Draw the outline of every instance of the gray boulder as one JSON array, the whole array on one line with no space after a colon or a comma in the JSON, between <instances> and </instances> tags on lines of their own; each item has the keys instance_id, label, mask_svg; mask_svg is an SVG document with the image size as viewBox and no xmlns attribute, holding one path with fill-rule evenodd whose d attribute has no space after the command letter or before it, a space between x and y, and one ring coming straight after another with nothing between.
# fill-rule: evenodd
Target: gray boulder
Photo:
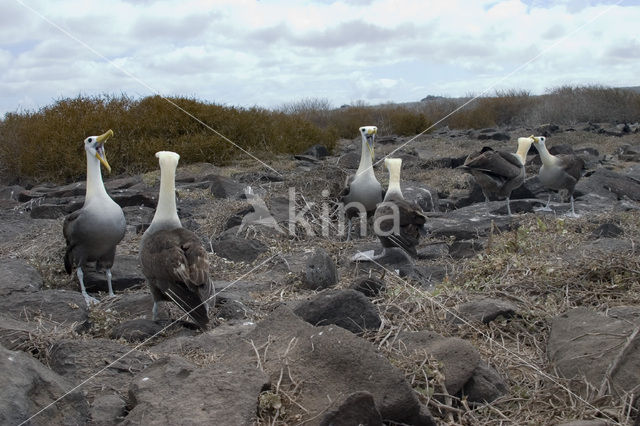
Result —
<instances>
[{"instance_id":1,"label":"gray boulder","mask_svg":"<svg viewBox=\"0 0 640 426\"><path fill-rule=\"evenodd\" d=\"M266 252L267 248L263 243L258 240L241 238L234 235L229 235L224 238L210 242L214 252L219 256L235 262L252 262L262 253Z\"/></svg>"},{"instance_id":2,"label":"gray boulder","mask_svg":"<svg viewBox=\"0 0 640 426\"><path fill-rule=\"evenodd\" d=\"M255 362L247 363L230 363L221 362L205 367L199 367L173 354L160 359L136 376L129 387L130 409L122 425L159 424L209 424L213 421L231 425L241 425L254 424L257 411L258 398L262 390L268 386L268 380L264 373L257 368Z\"/></svg>"},{"instance_id":3,"label":"gray boulder","mask_svg":"<svg viewBox=\"0 0 640 426\"><path fill-rule=\"evenodd\" d=\"M97 396L115 394L126 395L129 384L135 375L153 363L151 356L144 352L136 350L109 339L96 338L83 340L75 339L62 339L56 342L51 349L49 360L49 364L52 370L64 377L71 383L78 384L85 382L82 388L91 403Z\"/></svg>"},{"instance_id":4,"label":"gray boulder","mask_svg":"<svg viewBox=\"0 0 640 426\"><path fill-rule=\"evenodd\" d=\"M258 325L240 341L228 348L223 358L245 359L253 365L257 362L254 348L269 348L260 359L262 368L269 376L272 383L277 383L284 368L287 373L280 386L290 390L296 387L298 404L290 406L290 416L300 416L300 421L311 420L308 424L319 424L320 416L337 401L355 392L368 392L372 394L377 408L383 420L391 423L426 424L420 420L421 406L414 392L405 380L402 372L390 364L388 360L379 354L371 343L335 325L316 327L304 322L285 307L280 307ZM296 386L295 383L314 384L311 386Z\"/></svg>"},{"instance_id":5,"label":"gray boulder","mask_svg":"<svg viewBox=\"0 0 640 426\"><path fill-rule=\"evenodd\" d=\"M377 330L381 323L377 308L372 304L366 296L359 292L354 290L347 289L345 290L329 290L322 292L308 300L301 303L294 310L295 314L307 322L314 325L325 325L334 324L345 329L357 334L369 330Z\"/></svg>"},{"instance_id":6,"label":"gray boulder","mask_svg":"<svg viewBox=\"0 0 640 426\"><path fill-rule=\"evenodd\" d=\"M15 292L34 292L40 290L43 285L42 277L39 272L25 261L21 259L4 258L6 259L0 259L0 297L5 297Z\"/></svg>"},{"instance_id":7,"label":"gray boulder","mask_svg":"<svg viewBox=\"0 0 640 426\"><path fill-rule=\"evenodd\" d=\"M86 424L89 420L89 406L81 391L77 389L70 392L72 384L30 356L22 352L9 350L0 346L0 403L0 424L7 425L16 425L26 421L31 425L75 425Z\"/></svg>"},{"instance_id":8,"label":"gray boulder","mask_svg":"<svg viewBox=\"0 0 640 426\"><path fill-rule=\"evenodd\" d=\"M86 320L88 315L86 303L80 292L60 290L43 290L36 292L15 292L8 296L0 299L0 311L18 319L30 319L37 316L45 320L49 320L55 322L69 324L75 322L82 322Z\"/></svg>"},{"instance_id":9,"label":"gray boulder","mask_svg":"<svg viewBox=\"0 0 640 426\"><path fill-rule=\"evenodd\" d=\"M328 288L338 283L338 272L335 263L330 255L322 248L316 248L312 256L310 256L306 263L305 272L303 282L305 288L315 290Z\"/></svg>"},{"instance_id":10,"label":"gray boulder","mask_svg":"<svg viewBox=\"0 0 640 426\"><path fill-rule=\"evenodd\" d=\"M620 396L633 391L640 385L640 341L637 337L640 320L633 321L629 311L634 311L637 317L640 313L640 308L636 307L629 308L622 319L607 316L587 308L580 307L572 309L553 319L547 347L547 355L553 368L563 377L576 380L571 382L576 390L583 390L586 381L598 394Z\"/></svg>"}]
</instances>

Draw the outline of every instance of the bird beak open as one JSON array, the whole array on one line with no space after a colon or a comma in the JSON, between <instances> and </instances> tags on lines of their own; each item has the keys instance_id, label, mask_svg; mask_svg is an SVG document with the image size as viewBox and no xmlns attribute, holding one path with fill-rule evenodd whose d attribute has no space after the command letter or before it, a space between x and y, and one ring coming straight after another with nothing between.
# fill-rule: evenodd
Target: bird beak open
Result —
<instances>
[{"instance_id":1,"label":"bird beak open","mask_svg":"<svg viewBox=\"0 0 640 426\"><path fill-rule=\"evenodd\" d=\"M97 146L96 157L102 164L109 173L111 172L111 168L106 158L106 155L104 149L104 144L108 139L114 135L114 133L110 128L108 131L101 135L96 138Z\"/></svg>"}]
</instances>

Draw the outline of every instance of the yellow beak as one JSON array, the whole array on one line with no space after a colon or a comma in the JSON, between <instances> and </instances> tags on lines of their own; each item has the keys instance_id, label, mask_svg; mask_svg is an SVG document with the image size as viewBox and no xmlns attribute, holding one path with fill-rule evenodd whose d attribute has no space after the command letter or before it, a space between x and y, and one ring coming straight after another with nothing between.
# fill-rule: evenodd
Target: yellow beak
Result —
<instances>
[{"instance_id":1,"label":"yellow beak","mask_svg":"<svg viewBox=\"0 0 640 426\"><path fill-rule=\"evenodd\" d=\"M530 136L530 137L534 143L538 143L539 142L539 138L538 138L533 135Z\"/></svg>"},{"instance_id":2,"label":"yellow beak","mask_svg":"<svg viewBox=\"0 0 640 426\"><path fill-rule=\"evenodd\" d=\"M97 152L96 153L96 157L105 168L108 173L111 173L111 168L106 158L106 155L104 151L103 145L108 139L114 135L114 132L110 129L100 136L96 137L96 141L99 143Z\"/></svg>"}]
</instances>

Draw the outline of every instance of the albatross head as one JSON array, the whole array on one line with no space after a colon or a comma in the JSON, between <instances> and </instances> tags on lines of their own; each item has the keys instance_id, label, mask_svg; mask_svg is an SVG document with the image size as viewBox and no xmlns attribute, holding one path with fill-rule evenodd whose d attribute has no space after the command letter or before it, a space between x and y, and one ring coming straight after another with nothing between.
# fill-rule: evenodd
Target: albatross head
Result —
<instances>
[{"instance_id":1,"label":"albatross head","mask_svg":"<svg viewBox=\"0 0 640 426\"><path fill-rule=\"evenodd\" d=\"M363 142L366 142L368 148L371 155L371 159L373 160L375 159L374 146L375 135L377 134L377 126L363 126L359 128L362 138Z\"/></svg>"},{"instance_id":2,"label":"albatross head","mask_svg":"<svg viewBox=\"0 0 640 426\"><path fill-rule=\"evenodd\" d=\"M535 145L536 143L536 146L545 146L546 138L543 136L535 136L531 135L530 138Z\"/></svg>"},{"instance_id":3,"label":"albatross head","mask_svg":"<svg viewBox=\"0 0 640 426\"><path fill-rule=\"evenodd\" d=\"M105 152L104 148L104 144L109 138L113 136L114 133L111 129L99 136L91 136L85 139L84 142L85 149L91 157L96 157L109 173L111 171L111 167L107 161Z\"/></svg>"}]
</instances>

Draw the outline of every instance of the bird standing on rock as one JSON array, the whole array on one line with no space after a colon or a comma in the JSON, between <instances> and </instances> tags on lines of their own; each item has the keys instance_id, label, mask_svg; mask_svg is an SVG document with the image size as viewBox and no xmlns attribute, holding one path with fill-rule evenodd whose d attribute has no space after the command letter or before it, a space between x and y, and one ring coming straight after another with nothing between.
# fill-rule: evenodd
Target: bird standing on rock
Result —
<instances>
[{"instance_id":1,"label":"bird standing on rock","mask_svg":"<svg viewBox=\"0 0 640 426\"><path fill-rule=\"evenodd\" d=\"M83 270L88 262L96 262L96 270L104 268L108 286L109 296L113 296L111 267L114 263L116 247L125 235L126 223L122 208L110 198L104 186L100 168L101 163L109 173L111 168L106 158L104 144L113 134L112 129L99 136L90 136L83 141L87 160L87 176L85 201L82 208L73 212L66 217L63 224L63 232L66 242L66 250L64 258L65 270L70 274L75 266L81 289L82 294L88 306L99 301L87 294L84 282L84 274Z\"/></svg>"},{"instance_id":2,"label":"bird standing on rock","mask_svg":"<svg viewBox=\"0 0 640 426\"><path fill-rule=\"evenodd\" d=\"M348 221L347 228L347 242L350 238L353 218L364 213L368 217L372 216L375 212L377 204L381 202L384 195L382 188L375 176L372 163L375 157L374 144L377 127L373 126L364 126L359 128L362 140L360 164L355 174L348 177L345 184L345 187L341 193L341 200L344 206L346 216Z\"/></svg>"},{"instance_id":3,"label":"bird standing on rock","mask_svg":"<svg viewBox=\"0 0 640 426\"><path fill-rule=\"evenodd\" d=\"M510 201L510 196L512 191L523 184L526 176L525 170L526 156L534 139L530 137L522 138L518 139L518 148L516 153L501 151L497 151L489 147L483 147L480 151L470 154L460 168L465 171L473 175L477 183L480 187L485 197L485 202L489 202L489 195L494 194L500 197L506 197L507 211L511 216Z\"/></svg>"},{"instance_id":4,"label":"bird standing on rock","mask_svg":"<svg viewBox=\"0 0 640 426\"><path fill-rule=\"evenodd\" d=\"M418 206L405 200L401 192L400 179L402 160L397 158L392 159L388 158L384 162L389 172L389 184L383 202L379 204L374 216L374 226L383 247L383 251L380 257L385 256L386 248L399 247L414 257L417 256L416 247L419 243L419 239L426 221L426 217Z\"/></svg>"},{"instance_id":5,"label":"bird standing on rock","mask_svg":"<svg viewBox=\"0 0 640 426\"><path fill-rule=\"evenodd\" d=\"M165 151L156 153L161 168L160 189L157 208L152 221L142 238L140 256L143 272L148 282L154 303L152 312L153 320L157 320L159 301L172 301L193 319L202 330L206 329L209 321L208 314L208 303L214 292L214 288L209 275L209 263L207 254L196 234L189 230L183 228L177 213L175 193L175 176L179 158L177 153Z\"/></svg>"},{"instance_id":6,"label":"bird standing on rock","mask_svg":"<svg viewBox=\"0 0 640 426\"><path fill-rule=\"evenodd\" d=\"M576 185L581 176L585 164L583 160L574 154L566 154L552 155L546 147L546 138L543 136L531 136L535 147L539 153L542 164L538 176L543 186L549 190L556 191L566 191L570 197L571 211L567 216L572 217L580 217L575 213L573 193ZM536 209L538 211L551 211L550 205L551 194L549 194L547 203L544 207Z\"/></svg>"}]
</instances>

